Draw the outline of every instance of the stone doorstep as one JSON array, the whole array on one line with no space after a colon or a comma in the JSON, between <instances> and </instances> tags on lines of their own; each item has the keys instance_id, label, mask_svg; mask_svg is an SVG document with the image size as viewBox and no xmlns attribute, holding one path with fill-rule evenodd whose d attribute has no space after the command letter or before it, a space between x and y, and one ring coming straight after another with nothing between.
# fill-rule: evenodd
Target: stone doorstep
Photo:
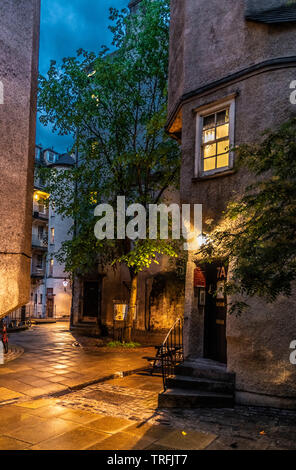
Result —
<instances>
[{"instance_id":1,"label":"stone doorstep","mask_svg":"<svg viewBox=\"0 0 296 470\"><path fill-rule=\"evenodd\" d=\"M63 389L47 393L42 393L33 397L20 393L12 391L8 388L3 390L4 398L5 399L1 400L1 386L0 389L0 407L11 404L24 401L28 401L28 399L37 400L43 398L49 397L53 397L53 398L62 396L72 392L80 390L88 386L93 385L104 382L121 377L125 377L134 374L143 370L143 367L131 370L117 372L108 376L102 377L98 379L94 379L71 386L64 386L58 383L59 387L63 387ZM31 388L34 390L34 387Z\"/></svg>"}]
</instances>

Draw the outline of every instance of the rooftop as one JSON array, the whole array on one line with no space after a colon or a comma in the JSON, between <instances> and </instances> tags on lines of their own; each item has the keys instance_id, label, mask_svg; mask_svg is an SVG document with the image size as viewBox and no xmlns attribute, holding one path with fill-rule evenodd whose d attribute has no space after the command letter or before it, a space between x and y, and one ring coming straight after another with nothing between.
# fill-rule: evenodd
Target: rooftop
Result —
<instances>
[{"instance_id":1,"label":"rooftop","mask_svg":"<svg viewBox=\"0 0 296 470\"><path fill-rule=\"evenodd\" d=\"M250 21L260 22L267 24L277 24L291 22L296 22L296 3L294 3L289 5L285 5L275 8L267 10L258 11L251 11L251 10L246 13L246 19Z\"/></svg>"}]
</instances>

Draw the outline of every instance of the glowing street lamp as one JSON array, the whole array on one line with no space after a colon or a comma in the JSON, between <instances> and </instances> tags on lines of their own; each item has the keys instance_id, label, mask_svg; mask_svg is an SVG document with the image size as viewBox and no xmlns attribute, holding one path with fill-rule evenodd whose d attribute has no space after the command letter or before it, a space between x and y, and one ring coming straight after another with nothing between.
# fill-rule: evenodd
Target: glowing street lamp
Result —
<instances>
[{"instance_id":1,"label":"glowing street lamp","mask_svg":"<svg viewBox=\"0 0 296 470\"><path fill-rule=\"evenodd\" d=\"M68 285L68 280L66 279L65 278L63 282L64 290L66 293L66 289Z\"/></svg>"}]
</instances>

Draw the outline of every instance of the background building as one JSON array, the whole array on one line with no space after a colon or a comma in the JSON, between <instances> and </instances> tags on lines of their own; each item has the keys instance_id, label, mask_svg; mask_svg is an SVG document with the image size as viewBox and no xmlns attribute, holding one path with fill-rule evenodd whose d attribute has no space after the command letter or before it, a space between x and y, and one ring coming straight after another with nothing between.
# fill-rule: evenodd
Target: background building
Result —
<instances>
[{"instance_id":1,"label":"background building","mask_svg":"<svg viewBox=\"0 0 296 470\"><path fill-rule=\"evenodd\" d=\"M28 318L41 318L70 319L70 314L72 293L71 286L68 276L64 271L64 265L55 260L55 255L59 250L63 241L70 237L69 231L73 222L68 219L62 219L60 215L56 214L53 206L50 202L50 195L45 192L43 184L36 170L40 167L65 168L74 165L74 159L67 154L61 155L52 149L43 150L41 146L36 146L35 153L35 168L32 222L32 249L31 272L30 300L26 305L11 312L7 319L8 324L16 325Z\"/></svg>"}]
</instances>

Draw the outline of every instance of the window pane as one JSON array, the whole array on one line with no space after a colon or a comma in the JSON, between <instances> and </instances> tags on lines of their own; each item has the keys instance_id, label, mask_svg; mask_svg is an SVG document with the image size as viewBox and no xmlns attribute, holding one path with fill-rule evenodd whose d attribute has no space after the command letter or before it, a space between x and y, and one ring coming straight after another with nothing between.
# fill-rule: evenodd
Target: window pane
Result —
<instances>
[{"instance_id":1,"label":"window pane","mask_svg":"<svg viewBox=\"0 0 296 470\"><path fill-rule=\"evenodd\" d=\"M228 154L220 155L217 158L217 168L228 167L229 165L229 154L227 153Z\"/></svg>"},{"instance_id":2,"label":"window pane","mask_svg":"<svg viewBox=\"0 0 296 470\"><path fill-rule=\"evenodd\" d=\"M203 133L203 143L208 143L206 142L214 141L215 139L215 128L211 128L213 129L205 130Z\"/></svg>"},{"instance_id":3,"label":"window pane","mask_svg":"<svg viewBox=\"0 0 296 470\"><path fill-rule=\"evenodd\" d=\"M204 161L204 171L208 171L212 170L216 168L216 157L212 158L206 159Z\"/></svg>"},{"instance_id":4,"label":"window pane","mask_svg":"<svg viewBox=\"0 0 296 470\"><path fill-rule=\"evenodd\" d=\"M204 150L204 158L206 158L211 157L216 155L216 143L209 145L205 145Z\"/></svg>"},{"instance_id":5,"label":"window pane","mask_svg":"<svg viewBox=\"0 0 296 470\"><path fill-rule=\"evenodd\" d=\"M217 134L217 139L220 139L224 137L228 137L229 135L229 124L225 124L216 128L218 129L216 130Z\"/></svg>"},{"instance_id":6,"label":"window pane","mask_svg":"<svg viewBox=\"0 0 296 470\"><path fill-rule=\"evenodd\" d=\"M218 142L217 146L218 146L217 154L221 154L229 151L229 139Z\"/></svg>"},{"instance_id":7,"label":"window pane","mask_svg":"<svg viewBox=\"0 0 296 470\"><path fill-rule=\"evenodd\" d=\"M227 109L228 110L224 110L218 113L217 114L217 125L220 125L229 122L229 110Z\"/></svg>"},{"instance_id":8,"label":"window pane","mask_svg":"<svg viewBox=\"0 0 296 470\"><path fill-rule=\"evenodd\" d=\"M215 114L214 114L207 116L203 118L203 129L207 129L212 128L215 126Z\"/></svg>"}]
</instances>

